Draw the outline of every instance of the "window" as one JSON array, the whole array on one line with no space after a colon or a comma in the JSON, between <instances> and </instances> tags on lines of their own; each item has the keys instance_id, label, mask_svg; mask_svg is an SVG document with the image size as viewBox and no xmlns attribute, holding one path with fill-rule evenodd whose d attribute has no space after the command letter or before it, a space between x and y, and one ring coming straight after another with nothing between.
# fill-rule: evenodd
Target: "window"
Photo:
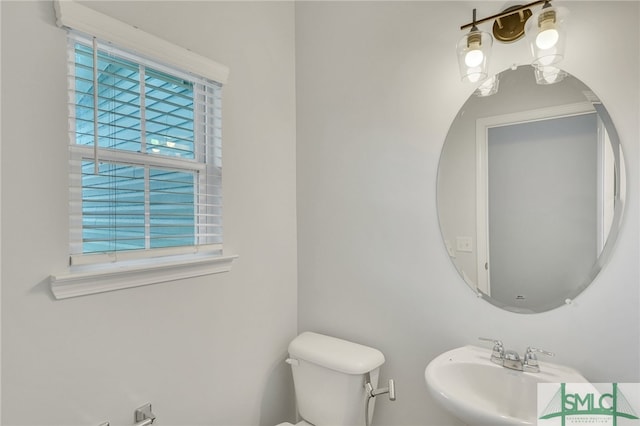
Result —
<instances>
[{"instance_id":1,"label":"window","mask_svg":"<svg viewBox=\"0 0 640 426\"><path fill-rule=\"evenodd\" d=\"M50 276L49 282L55 299L61 299L230 271L235 255L222 254L221 159L221 85L225 84L230 70L226 66L75 2L54 0L57 24L68 32L69 158L70 262Z\"/></svg>"},{"instance_id":2,"label":"window","mask_svg":"<svg viewBox=\"0 0 640 426\"><path fill-rule=\"evenodd\" d=\"M222 235L221 212L221 110L220 85L211 81L121 50L75 33L69 34L70 167L70 231L71 265L199 252L221 253Z\"/></svg>"}]
</instances>

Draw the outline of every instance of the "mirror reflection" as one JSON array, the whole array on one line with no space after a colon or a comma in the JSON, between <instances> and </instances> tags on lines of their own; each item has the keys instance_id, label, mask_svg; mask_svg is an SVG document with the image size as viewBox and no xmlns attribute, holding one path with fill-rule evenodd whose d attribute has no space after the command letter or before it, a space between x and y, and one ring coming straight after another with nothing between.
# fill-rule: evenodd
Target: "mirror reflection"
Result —
<instances>
[{"instance_id":1,"label":"mirror reflection","mask_svg":"<svg viewBox=\"0 0 640 426\"><path fill-rule=\"evenodd\" d=\"M605 108L593 92L580 80L560 70L551 77L537 75L533 67L527 65L501 72L489 86L480 87L464 104L451 126L442 150L438 173L437 203L442 236L451 260L465 282L491 303L513 312L528 313L544 312L569 302L591 283L608 257L618 231L624 199L624 163L617 133Z\"/></svg>"}]
</instances>

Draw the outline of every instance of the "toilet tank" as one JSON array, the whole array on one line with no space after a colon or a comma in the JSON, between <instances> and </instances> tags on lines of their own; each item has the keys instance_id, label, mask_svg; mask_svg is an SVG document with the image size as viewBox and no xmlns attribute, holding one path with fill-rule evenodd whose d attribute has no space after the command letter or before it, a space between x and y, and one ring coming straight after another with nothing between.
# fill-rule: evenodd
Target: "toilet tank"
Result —
<instances>
[{"instance_id":1,"label":"toilet tank","mask_svg":"<svg viewBox=\"0 0 640 426\"><path fill-rule=\"evenodd\" d=\"M364 409L365 405L365 375L369 372L372 386L377 387L379 368L385 361L383 354L378 350L363 345L324 335L305 331L291 342L288 349L292 368L298 411L304 420L316 426L348 426L365 425ZM375 398L371 398L369 410L372 414Z\"/></svg>"}]
</instances>

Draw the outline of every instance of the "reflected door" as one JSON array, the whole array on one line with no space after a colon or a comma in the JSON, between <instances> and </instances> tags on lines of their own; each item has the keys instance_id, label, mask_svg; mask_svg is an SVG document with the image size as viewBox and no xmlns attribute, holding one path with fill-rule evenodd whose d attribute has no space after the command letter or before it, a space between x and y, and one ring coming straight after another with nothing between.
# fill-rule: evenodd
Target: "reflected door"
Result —
<instances>
[{"instance_id":1,"label":"reflected door","mask_svg":"<svg viewBox=\"0 0 640 426\"><path fill-rule=\"evenodd\" d=\"M488 128L487 141L487 211L487 254L486 269L489 293L492 297L523 309L544 304L544 300L555 300L567 297L573 289L566 286L586 279L583 275L590 270L598 256L597 166L598 152L597 115L593 113Z\"/></svg>"}]
</instances>

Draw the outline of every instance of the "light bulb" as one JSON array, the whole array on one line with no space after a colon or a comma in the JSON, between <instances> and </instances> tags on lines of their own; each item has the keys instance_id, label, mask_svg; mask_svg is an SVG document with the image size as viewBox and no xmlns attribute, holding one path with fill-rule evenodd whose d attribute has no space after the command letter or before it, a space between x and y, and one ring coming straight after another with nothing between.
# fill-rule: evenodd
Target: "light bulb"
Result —
<instances>
[{"instance_id":1,"label":"light bulb","mask_svg":"<svg viewBox=\"0 0 640 426\"><path fill-rule=\"evenodd\" d=\"M538 48L545 50L551 48L557 44L559 37L558 31L554 28L550 28L540 32L536 37L535 41Z\"/></svg>"},{"instance_id":2,"label":"light bulb","mask_svg":"<svg viewBox=\"0 0 640 426\"><path fill-rule=\"evenodd\" d=\"M471 68L479 66L483 61L484 60L484 56L483 52L479 49L472 49L467 52L465 56L465 64L469 67Z\"/></svg>"}]
</instances>

